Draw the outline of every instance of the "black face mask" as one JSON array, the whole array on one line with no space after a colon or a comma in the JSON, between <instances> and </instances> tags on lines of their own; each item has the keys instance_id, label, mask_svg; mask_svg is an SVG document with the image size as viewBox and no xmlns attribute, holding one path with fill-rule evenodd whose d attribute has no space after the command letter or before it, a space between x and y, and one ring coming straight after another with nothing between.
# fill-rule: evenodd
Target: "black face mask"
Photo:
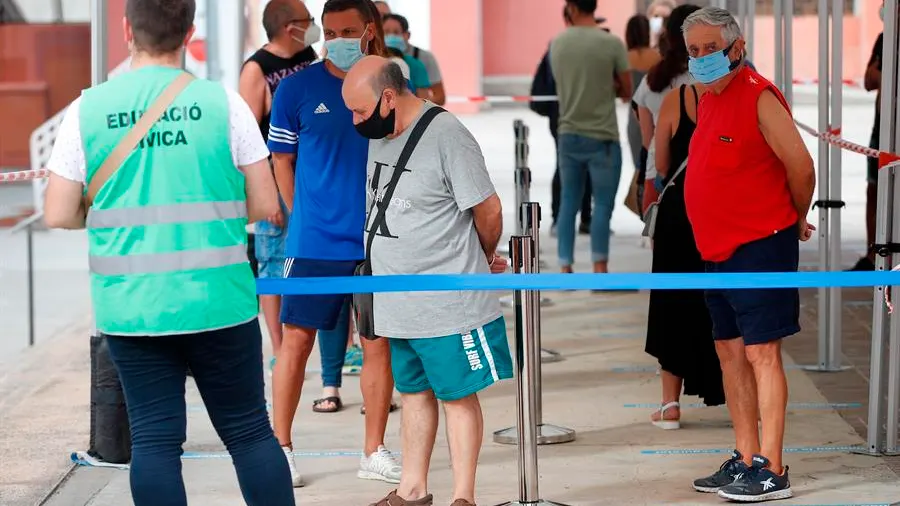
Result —
<instances>
[{"instance_id":1,"label":"black face mask","mask_svg":"<svg viewBox=\"0 0 900 506\"><path fill-rule=\"evenodd\" d=\"M394 132L395 128L396 113L396 109L391 109L387 116L383 118L380 114L380 109L384 95L379 99L371 116L362 122L355 125L356 130L363 136L369 139L376 140L383 139Z\"/></svg>"}]
</instances>

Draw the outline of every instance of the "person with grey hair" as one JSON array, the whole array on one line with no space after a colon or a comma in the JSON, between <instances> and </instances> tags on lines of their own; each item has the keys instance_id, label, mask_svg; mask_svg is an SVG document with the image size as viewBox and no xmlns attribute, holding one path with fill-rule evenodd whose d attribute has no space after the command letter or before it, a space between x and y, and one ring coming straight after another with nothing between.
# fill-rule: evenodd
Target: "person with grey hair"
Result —
<instances>
[{"instance_id":1,"label":"person with grey hair","mask_svg":"<svg viewBox=\"0 0 900 506\"><path fill-rule=\"evenodd\" d=\"M806 221L816 182L813 162L793 122L789 106L778 88L744 63L745 42L737 22L728 11L710 6L691 14L682 24L689 55L689 71L707 90L699 102L697 126L690 145L684 195L687 212L707 273L795 272L798 268L799 241L809 240L815 228ZM694 489L703 492L717 492L720 497L734 501L755 502L789 498L792 494L787 466L782 463L785 418L788 390L781 354L781 339L799 332L799 291L795 289L707 290L706 298L725 387L726 399L736 435L736 450L714 475L694 481ZM736 202L742 207L739 213L733 211ZM762 440L757 423L761 418Z\"/></svg>"},{"instance_id":2,"label":"person with grey hair","mask_svg":"<svg viewBox=\"0 0 900 506\"><path fill-rule=\"evenodd\" d=\"M502 231L502 208L477 141L455 116L409 92L398 65L380 57L368 56L352 67L345 80L342 95L358 132L369 140L366 235L366 255L372 275L421 274L482 274L505 271L506 261L495 253ZM375 334L389 341L394 382L403 399L401 434L403 459L400 485L374 506L431 506L434 501L426 486L438 424L438 400L444 405L454 484L452 506L474 506L476 469L483 438L483 419L478 392L513 374L504 318L496 295L485 291L428 292L411 297L404 293L375 293L373 305Z\"/></svg>"}]
</instances>

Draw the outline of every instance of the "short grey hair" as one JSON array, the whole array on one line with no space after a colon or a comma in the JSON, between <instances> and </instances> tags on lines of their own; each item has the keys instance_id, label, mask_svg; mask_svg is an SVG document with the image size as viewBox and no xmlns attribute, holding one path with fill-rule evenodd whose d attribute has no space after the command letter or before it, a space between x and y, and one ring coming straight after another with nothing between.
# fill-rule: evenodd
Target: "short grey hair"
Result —
<instances>
[{"instance_id":1,"label":"short grey hair","mask_svg":"<svg viewBox=\"0 0 900 506\"><path fill-rule=\"evenodd\" d=\"M697 25L704 25L708 26L721 27L722 37L728 45L743 37L742 31L736 20L729 11L721 8L709 6L696 11L689 15L685 20L682 26L682 32L686 34L689 29Z\"/></svg>"},{"instance_id":2,"label":"short grey hair","mask_svg":"<svg viewBox=\"0 0 900 506\"><path fill-rule=\"evenodd\" d=\"M386 89L394 89L400 96L409 92L406 79L403 74L401 67L395 62L388 60L381 69L371 79L371 86L376 96L380 96Z\"/></svg>"}]
</instances>

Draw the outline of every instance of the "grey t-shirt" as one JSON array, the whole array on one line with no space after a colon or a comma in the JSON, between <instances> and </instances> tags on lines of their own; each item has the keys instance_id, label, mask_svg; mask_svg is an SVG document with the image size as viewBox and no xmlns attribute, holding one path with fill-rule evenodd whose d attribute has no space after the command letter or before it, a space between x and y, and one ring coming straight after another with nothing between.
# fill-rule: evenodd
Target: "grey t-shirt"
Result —
<instances>
[{"instance_id":1,"label":"grey t-shirt","mask_svg":"<svg viewBox=\"0 0 900 506\"><path fill-rule=\"evenodd\" d=\"M455 116L446 112L438 115L426 130L399 179L387 210L386 220L374 239L370 258L373 275L424 274L488 274L490 270L474 224L472 208L495 194L479 144ZM483 291L441 291L443 292L379 293L374 294L375 331L380 336L392 338L430 338L465 333L481 327L500 317L501 311L497 294ZM374 221L373 198L381 199L393 175L394 167L420 115L397 139L370 140L368 162L366 242ZM427 101L422 113L434 105Z\"/></svg>"},{"instance_id":2,"label":"grey t-shirt","mask_svg":"<svg viewBox=\"0 0 900 506\"><path fill-rule=\"evenodd\" d=\"M427 50L415 47L410 44L407 44L407 54L415 57L423 63L427 71L429 80L432 86L442 82L442 75L436 58L433 53Z\"/></svg>"}]
</instances>

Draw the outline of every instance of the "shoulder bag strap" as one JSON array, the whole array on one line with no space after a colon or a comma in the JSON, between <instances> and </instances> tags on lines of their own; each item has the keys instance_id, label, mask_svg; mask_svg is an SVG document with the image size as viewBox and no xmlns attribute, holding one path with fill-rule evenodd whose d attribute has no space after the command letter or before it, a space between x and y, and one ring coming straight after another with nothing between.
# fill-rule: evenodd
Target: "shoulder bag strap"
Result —
<instances>
[{"instance_id":1,"label":"shoulder bag strap","mask_svg":"<svg viewBox=\"0 0 900 506\"><path fill-rule=\"evenodd\" d=\"M194 78L189 72L183 72L168 85L106 158L89 183L85 199L85 211L90 208L97 193L114 173L120 168L124 161L140 142L175 99L187 86Z\"/></svg>"},{"instance_id":2,"label":"shoulder bag strap","mask_svg":"<svg viewBox=\"0 0 900 506\"><path fill-rule=\"evenodd\" d=\"M675 184L675 181L680 174L686 169L688 162L686 158L685 160L679 167L672 177L663 189L658 198L657 201L661 201L667 189Z\"/></svg>"},{"instance_id":3,"label":"shoulder bag strap","mask_svg":"<svg viewBox=\"0 0 900 506\"><path fill-rule=\"evenodd\" d=\"M385 221L388 208L398 181L416 146L427 128L436 116L446 111L438 106L434 106L425 112L413 129L406 143L394 168L391 179L379 201L376 187L374 192L375 198L369 213L376 212L367 240L365 255L366 259L370 258L373 241L379 229Z\"/></svg>"}]
</instances>

